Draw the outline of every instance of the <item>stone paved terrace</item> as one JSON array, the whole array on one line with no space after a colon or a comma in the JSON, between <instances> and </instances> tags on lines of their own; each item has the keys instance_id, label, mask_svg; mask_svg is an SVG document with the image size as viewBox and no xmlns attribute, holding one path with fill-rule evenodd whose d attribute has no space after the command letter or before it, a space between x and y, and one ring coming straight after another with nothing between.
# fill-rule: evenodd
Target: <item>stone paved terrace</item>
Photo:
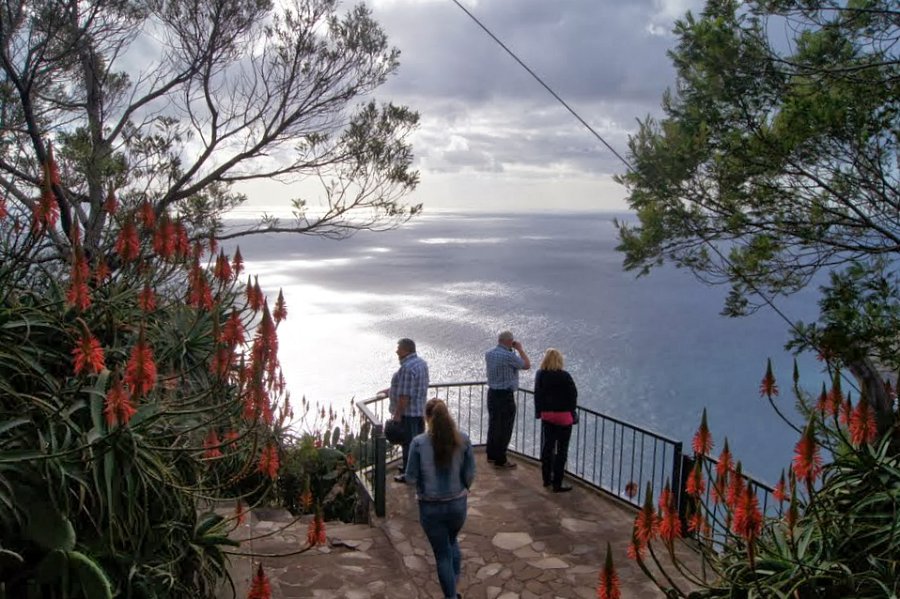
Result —
<instances>
[{"instance_id":1,"label":"stone paved terrace","mask_svg":"<svg viewBox=\"0 0 900 599\"><path fill-rule=\"evenodd\" d=\"M635 511L577 483L571 493L554 494L542 487L538 463L517 457L518 469L500 471L487 464L482 450L476 450L478 472L469 499L469 516L460 537L463 565L459 590L465 599L595 598L599 569L604 559L606 542L611 542L624 598L654 598L663 596L625 556ZM431 549L419 525L413 488L392 481L397 466L390 464L386 518L373 520L372 526L329 523L327 527L328 545L296 556L260 558L272 580L273 598L364 599L441 598ZM264 555L296 551L305 545L307 519L242 547ZM290 519L288 514L259 510L234 536L244 538L282 529ZM234 560L232 569L239 599L246 597L252 566L249 559ZM231 589L221 592L220 599L232 598Z\"/></svg>"}]
</instances>

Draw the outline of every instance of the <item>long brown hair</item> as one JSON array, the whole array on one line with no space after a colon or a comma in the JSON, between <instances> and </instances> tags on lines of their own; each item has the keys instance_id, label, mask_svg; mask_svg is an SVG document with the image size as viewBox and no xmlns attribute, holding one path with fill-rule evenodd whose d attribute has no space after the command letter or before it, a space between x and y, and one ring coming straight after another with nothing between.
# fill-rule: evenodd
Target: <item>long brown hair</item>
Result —
<instances>
[{"instance_id":1,"label":"long brown hair","mask_svg":"<svg viewBox=\"0 0 900 599\"><path fill-rule=\"evenodd\" d=\"M425 407L425 415L433 447L436 464L441 467L450 466L455 450L462 445L462 439L445 403L438 399L429 399Z\"/></svg>"}]
</instances>

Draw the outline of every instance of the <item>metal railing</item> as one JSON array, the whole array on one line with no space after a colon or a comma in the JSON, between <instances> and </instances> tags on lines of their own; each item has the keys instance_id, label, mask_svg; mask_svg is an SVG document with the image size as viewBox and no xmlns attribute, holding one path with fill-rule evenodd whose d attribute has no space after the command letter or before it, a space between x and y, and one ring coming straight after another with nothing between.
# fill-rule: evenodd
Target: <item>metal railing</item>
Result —
<instances>
[{"instance_id":1,"label":"metal railing","mask_svg":"<svg viewBox=\"0 0 900 599\"><path fill-rule=\"evenodd\" d=\"M648 487L656 498L667 483L680 495L682 466L682 443L625 421L589 409L578 407L579 423L575 425L570 443L566 474L636 507L642 506ZM372 398L358 402L363 417L371 426L372 434L366 442L371 446L365 451L376 457L374 463L359 469L360 482L374 504L376 516L384 516L387 460L399 454L399 447L388 448L383 436L382 424L388 412L387 398ZM487 439L487 387L484 381L430 385L430 397L438 397L446 402L460 429L468 434L474 445L484 445ZM535 459L540 457L541 425L535 417L533 391L520 388L516 394L517 415L510 448L513 453Z\"/></svg>"}]
</instances>

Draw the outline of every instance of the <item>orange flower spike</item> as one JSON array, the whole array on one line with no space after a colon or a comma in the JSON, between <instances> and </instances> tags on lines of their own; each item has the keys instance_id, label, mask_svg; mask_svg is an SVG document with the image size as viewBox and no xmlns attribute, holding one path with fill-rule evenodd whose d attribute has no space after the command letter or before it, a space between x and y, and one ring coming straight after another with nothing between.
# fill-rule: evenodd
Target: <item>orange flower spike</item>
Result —
<instances>
[{"instance_id":1,"label":"orange flower spike","mask_svg":"<svg viewBox=\"0 0 900 599\"><path fill-rule=\"evenodd\" d=\"M707 413L704 407L702 414L700 426L694 436L692 442L693 451L698 454L707 455L709 454L713 447L713 441L707 422Z\"/></svg>"},{"instance_id":2,"label":"orange flower spike","mask_svg":"<svg viewBox=\"0 0 900 599\"><path fill-rule=\"evenodd\" d=\"M233 275L232 269L228 258L225 256L224 251L220 251L214 267L214 277L222 283L230 281Z\"/></svg>"},{"instance_id":3,"label":"orange flower spike","mask_svg":"<svg viewBox=\"0 0 900 599\"><path fill-rule=\"evenodd\" d=\"M84 323L82 323L83 330L76 345L72 350L75 374L79 375L83 372L90 373L98 373L104 368L105 362L104 351L99 341L93 336Z\"/></svg>"},{"instance_id":4,"label":"orange flower spike","mask_svg":"<svg viewBox=\"0 0 900 599\"><path fill-rule=\"evenodd\" d=\"M772 369L771 358L767 359L767 365L766 372L760 384L760 396L766 396L770 399L775 396L778 396L779 392Z\"/></svg>"},{"instance_id":5,"label":"orange flower spike","mask_svg":"<svg viewBox=\"0 0 900 599\"><path fill-rule=\"evenodd\" d=\"M153 206L150 202L146 201L139 206L139 213L142 224L147 229L153 229L156 224L156 214Z\"/></svg>"},{"instance_id":6,"label":"orange flower spike","mask_svg":"<svg viewBox=\"0 0 900 599\"><path fill-rule=\"evenodd\" d=\"M816 481L822 470L822 460L815 437L812 422L809 422L795 448L795 453L792 466L797 479L805 481L809 487Z\"/></svg>"},{"instance_id":7,"label":"orange flower spike","mask_svg":"<svg viewBox=\"0 0 900 599\"><path fill-rule=\"evenodd\" d=\"M674 495L667 486L660 497L661 501L665 497L665 502L661 510L661 515L658 526L660 538L666 543L667 547L671 548L675 539L682 537L682 525L680 517L674 501Z\"/></svg>"},{"instance_id":8,"label":"orange flower spike","mask_svg":"<svg viewBox=\"0 0 900 599\"><path fill-rule=\"evenodd\" d=\"M773 497L780 502L784 502L786 498L785 483L785 473L783 468L778 482L775 487L773 491Z\"/></svg>"},{"instance_id":9,"label":"orange flower spike","mask_svg":"<svg viewBox=\"0 0 900 599\"><path fill-rule=\"evenodd\" d=\"M190 243L185 226L180 222L173 223L174 254L179 257L187 257L190 251Z\"/></svg>"},{"instance_id":10,"label":"orange flower spike","mask_svg":"<svg viewBox=\"0 0 900 599\"><path fill-rule=\"evenodd\" d=\"M325 525L321 507L316 510L315 518L309 524L307 535L307 541L309 546L312 547L319 545L325 545L327 541Z\"/></svg>"},{"instance_id":11,"label":"orange flower spike","mask_svg":"<svg viewBox=\"0 0 900 599\"><path fill-rule=\"evenodd\" d=\"M635 537L644 545L648 544L658 533L658 522L656 513L653 507L652 488L648 482L644 505L635 518L634 531Z\"/></svg>"},{"instance_id":12,"label":"orange flower spike","mask_svg":"<svg viewBox=\"0 0 900 599\"><path fill-rule=\"evenodd\" d=\"M733 472L728 489L726 504L732 511L734 511L740 498L742 495L747 484L742 474L742 465L740 461L738 461Z\"/></svg>"},{"instance_id":13,"label":"orange flower spike","mask_svg":"<svg viewBox=\"0 0 900 599\"><path fill-rule=\"evenodd\" d=\"M136 412L128 394L123 387L121 377L115 375L111 387L107 392L104 410L104 414L106 418L107 424L111 427L117 424L124 425L128 424L131 418Z\"/></svg>"},{"instance_id":14,"label":"orange flower spike","mask_svg":"<svg viewBox=\"0 0 900 599\"><path fill-rule=\"evenodd\" d=\"M846 398L840 405L838 420L840 424L847 425L849 426L853 415L853 407L850 393L848 393Z\"/></svg>"},{"instance_id":15,"label":"orange flower spike","mask_svg":"<svg viewBox=\"0 0 900 599\"><path fill-rule=\"evenodd\" d=\"M277 479L279 467L280 465L277 447L272 444L269 444L264 448L259 460L259 471L268 476L273 480Z\"/></svg>"},{"instance_id":16,"label":"orange flower spike","mask_svg":"<svg viewBox=\"0 0 900 599\"><path fill-rule=\"evenodd\" d=\"M877 439L877 425L873 408L869 404L867 397L865 393L861 393L860 399L850 418L849 429L851 441L854 445L871 444Z\"/></svg>"},{"instance_id":17,"label":"orange flower spike","mask_svg":"<svg viewBox=\"0 0 900 599\"><path fill-rule=\"evenodd\" d=\"M118 209L118 202L113 189L110 185L106 199L103 206L103 210L110 216L115 215Z\"/></svg>"},{"instance_id":18,"label":"orange flower spike","mask_svg":"<svg viewBox=\"0 0 900 599\"><path fill-rule=\"evenodd\" d=\"M155 294L149 283L146 283L140 293L139 293L137 302L139 307L144 313L148 313L154 311L157 305Z\"/></svg>"},{"instance_id":19,"label":"orange flower spike","mask_svg":"<svg viewBox=\"0 0 900 599\"><path fill-rule=\"evenodd\" d=\"M738 501L734 514L734 519L732 523L732 531L745 540L748 544L748 549L752 564L753 556L753 546L760 533L763 519L755 492L748 486L744 491L741 497Z\"/></svg>"},{"instance_id":20,"label":"orange flower spike","mask_svg":"<svg viewBox=\"0 0 900 599\"><path fill-rule=\"evenodd\" d=\"M835 369L832 381L832 387L828 394L828 404L830 407L833 416L837 416L839 410L843 404L844 398L841 387L841 378L839 369Z\"/></svg>"},{"instance_id":21,"label":"orange flower spike","mask_svg":"<svg viewBox=\"0 0 900 599\"><path fill-rule=\"evenodd\" d=\"M109 277L111 272L109 267L104 258L101 256L95 268L94 273L94 279L97 285L103 284Z\"/></svg>"},{"instance_id":22,"label":"orange flower spike","mask_svg":"<svg viewBox=\"0 0 900 599\"><path fill-rule=\"evenodd\" d=\"M241 525L245 523L246 517L246 511L244 507L243 502L239 499L236 500L235 515L234 515L237 525Z\"/></svg>"},{"instance_id":23,"label":"orange flower spike","mask_svg":"<svg viewBox=\"0 0 900 599\"><path fill-rule=\"evenodd\" d=\"M157 384L157 369L153 356L152 349L146 341L143 327L141 327L137 343L133 346L126 366L125 381L136 397L146 396Z\"/></svg>"},{"instance_id":24,"label":"orange flower spike","mask_svg":"<svg viewBox=\"0 0 900 599\"><path fill-rule=\"evenodd\" d=\"M621 599L621 595L619 578L613 563L612 553L610 543L607 541L606 556L604 565L600 571L597 592L598 599Z\"/></svg>"},{"instance_id":25,"label":"orange flower spike","mask_svg":"<svg viewBox=\"0 0 900 599\"><path fill-rule=\"evenodd\" d=\"M90 272L89 267L80 246L76 245L74 249L72 268L70 276L70 285L66 296L67 302L78 310L83 312L91 305L91 301L88 283Z\"/></svg>"},{"instance_id":26,"label":"orange flower spike","mask_svg":"<svg viewBox=\"0 0 900 599\"><path fill-rule=\"evenodd\" d=\"M41 185L41 196L38 202L35 206L32 216L32 227L36 233L42 233L47 229L55 226L59 216L59 207L53 190L51 184L49 167L45 164L44 169L44 176Z\"/></svg>"},{"instance_id":27,"label":"orange flower spike","mask_svg":"<svg viewBox=\"0 0 900 599\"><path fill-rule=\"evenodd\" d=\"M312 507L314 499L312 493L308 488L300 495L300 502L302 507L304 511L309 511Z\"/></svg>"},{"instance_id":28,"label":"orange flower spike","mask_svg":"<svg viewBox=\"0 0 900 599\"><path fill-rule=\"evenodd\" d=\"M723 448L720 454L716 468L718 477L727 480L728 475L733 469L733 459L729 447L727 438L725 438Z\"/></svg>"},{"instance_id":29,"label":"orange flower spike","mask_svg":"<svg viewBox=\"0 0 900 599\"><path fill-rule=\"evenodd\" d=\"M823 415L827 412L831 411L829 400L829 396L826 389L824 381L823 381L821 392L818 398L817 403L817 410Z\"/></svg>"},{"instance_id":30,"label":"orange flower spike","mask_svg":"<svg viewBox=\"0 0 900 599\"><path fill-rule=\"evenodd\" d=\"M244 261L238 246L233 257L232 268L235 277L240 275L244 268Z\"/></svg>"},{"instance_id":31,"label":"orange flower spike","mask_svg":"<svg viewBox=\"0 0 900 599\"><path fill-rule=\"evenodd\" d=\"M706 489L702 468L702 461L698 459L699 460L695 460L694 466L688 476L685 485L685 492L690 496L696 497L698 498L702 496Z\"/></svg>"},{"instance_id":32,"label":"orange flower spike","mask_svg":"<svg viewBox=\"0 0 900 599\"><path fill-rule=\"evenodd\" d=\"M627 558L634 561L641 561L644 557L646 548L637 537L633 528L631 541L627 548Z\"/></svg>"},{"instance_id":33,"label":"orange flower spike","mask_svg":"<svg viewBox=\"0 0 900 599\"><path fill-rule=\"evenodd\" d=\"M276 301L275 308L273 312L273 316L276 326L282 321L286 319L287 315L287 310L283 294L283 290L280 289L278 297Z\"/></svg>"},{"instance_id":34,"label":"orange flower spike","mask_svg":"<svg viewBox=\"0 0 900 599\"><path fill-rule=\"evenodd\" d=\"M115 243L115 249L124 262L136 261L140 255L140 242L136 226L132 218L128 217L120 230Z\"/></svg>"},{"instance_id":35,"label":"orange flower spike","mask_svg":"<svg viewBox=\"0 0 900 599\"><path fill-rule=\"evenodd\" d=\"M245 329L238 310L233 310L223 326L221 337L221 342L232 348L245 343Z\"/></svg>"},{"instance_id":36,"label":"orange flower spike","mask_svg":"<svg viewBox=\"0 0 900 599\"><path fill-rule=\"evenodd\" d=\"M217 458L223 455L220 448L221 442L215 429L213 428L208 433L204 441L204 457L208 459Z\"/></svg>"},{"instance_id":37,"label":"orange flower spike","mask_svg":"<svg viewBox=\"0 0 900 599\"><path fill-rule=\"evenodd\" d=\"M688 531L697 534L701 534L704 529L705 521L702 513L698 511L691 515L688 520Z\"/></svg>"},{"instance_id":38,"label":"orange flower spike","mask_svg":"<svg viewBox=\"0 0 900 599\"><path fill-rule=\"evenodd\" d=\"M247 599L271 599L271 585L266 575L263 570L262 564L260 563L251 583L251 587L247 595Z\"/></svg>"},{"instance_id":39,"label":"orange flower spike","mask_svg":"<svg viewBox=\"0 0 900 599\"><path fill-rule=\"evenodd\" d=\"M259 311L263 306L265 302L265 298L262 292L258 282L258 276L254 276L253 296L253 300L251 302L251 308L255 311Z\"/></svg>"}]
</instances>

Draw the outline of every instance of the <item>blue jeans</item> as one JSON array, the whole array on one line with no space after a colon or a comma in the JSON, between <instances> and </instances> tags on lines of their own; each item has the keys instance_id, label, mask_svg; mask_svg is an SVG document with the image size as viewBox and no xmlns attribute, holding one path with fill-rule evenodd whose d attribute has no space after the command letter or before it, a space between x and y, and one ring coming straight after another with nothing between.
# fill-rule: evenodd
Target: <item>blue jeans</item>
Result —
<instances>
[{"instance_id":1,"label":"blue jeans","mask_svg":"<svg viewBox=\"0 0 900 599\"><path fill-rule=\"evenodd\" d=\"M465 496L452 500L444 502L419 501L420 523L432 547L436 562L438 577L444 597L456 599L457 595L456 585L461 569L461 556L457 536L466 519L467 511L467 497Z\"/></svg>"}]
</instances>

